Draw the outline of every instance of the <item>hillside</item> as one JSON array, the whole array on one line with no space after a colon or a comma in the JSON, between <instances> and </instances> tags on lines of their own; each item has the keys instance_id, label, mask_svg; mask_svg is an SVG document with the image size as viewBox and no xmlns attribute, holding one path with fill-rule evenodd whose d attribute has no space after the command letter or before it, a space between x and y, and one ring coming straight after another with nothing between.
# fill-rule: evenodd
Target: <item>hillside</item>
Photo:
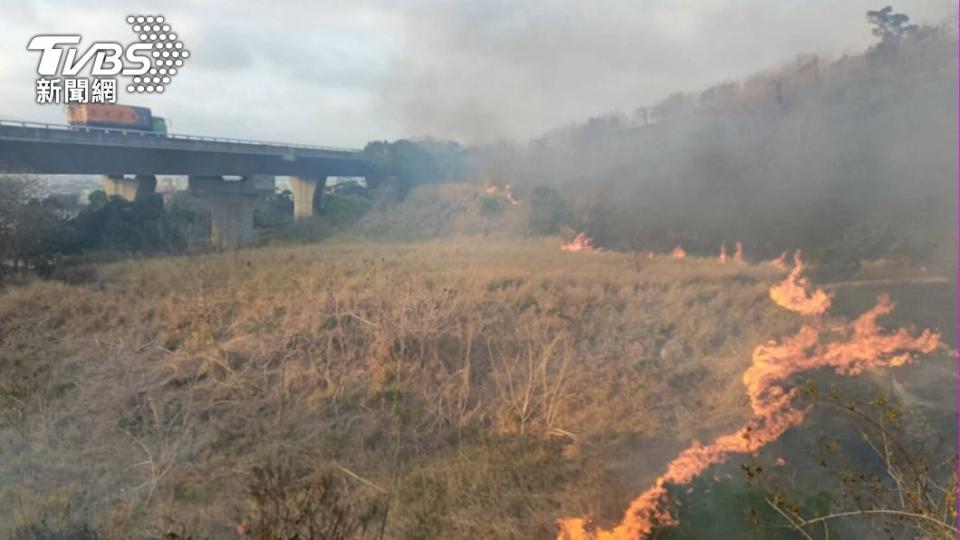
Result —
<instances>
[{"instance_id":1,"label":"hillside","mask_svg":"<svg viewBox=\"0 0 960 540\"><path fill-rule=\"evenodd\" d=\"M675 93L660 102L631 111L616 111L557 129L527 143L494 145L473 149L474 174L512 183L522 193L543 185L559 190L572 207L571 226L589 233L603 246L616 249L669 250L679 242L696 254L714 253L721 241L743 240L748 250L770 258L787 249L802 248L814 262L855 265L858 258L901 257L950 270L955 265L956 213L955 183L957 175L957 45L955 28L926 28L917 35L835 59L802 55L780 67L699 90Z\"/></svg>"},{"instance_id":2,"label":"hillside","mask_svg":"<svg viewBox=\"0 0 960 540\"><path fill-rule=\"evenodd\" d=\"M705 441L736 428L752 415L741 379L755 346L796 332L804 319L771 303L767 289L785 274L770 267L624 253L565 253L557 240L486 240L477 238L408 244L338 243L109 264L76 274L73 284L37 281L0 294L0 538L154 538L167 533L194 538L293 538L261 532L295 517L330 512L373 538L551 538L557 517L588 512L603 524L618 521L628 501L647 486L673 456L695 439ZM897 382L911 396L920 375L935 411L951 396L950 359L938 352ZM873 303L874 292L853 286L837 295L838 316L860 312ZM910 314L922 297L914 289L893 290L899 313ZM950 305L940 311L925 309L922 324L947 329L953 324ZM769 509L759 531L783 531ZM948 298L939 284L925 298ZM743 490L739 482L727 482L724 489ZM736 519L733 527L756 527Z\"/></svg>"}]
</instances>

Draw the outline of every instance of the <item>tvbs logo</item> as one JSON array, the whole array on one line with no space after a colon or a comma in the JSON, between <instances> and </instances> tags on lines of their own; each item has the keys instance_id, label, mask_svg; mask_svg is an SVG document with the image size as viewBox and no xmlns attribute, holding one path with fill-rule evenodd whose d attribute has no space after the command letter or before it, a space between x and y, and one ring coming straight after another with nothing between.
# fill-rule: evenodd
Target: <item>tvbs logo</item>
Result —
<instances>
[{"instance_id":1,"label":"tvbs logo","mask_svg":"<svg viewBox=\"0 0 960 540\"><path fill-rule=\"evenodd\" d=\"M115 103L117 99L117 76L126 78L126 90L130 93L163 93L190 54L163 16L131 15L125 19L139 39L126 45L114 42L95 42L81 49L82 36L74 34L48 34L33 36L26 49L41 53L37 71L40 77L37 81L37 102L62 104L79 103ZM81 73L89 73L90 77L81 77Z\"/></svg>"}]
</instances>

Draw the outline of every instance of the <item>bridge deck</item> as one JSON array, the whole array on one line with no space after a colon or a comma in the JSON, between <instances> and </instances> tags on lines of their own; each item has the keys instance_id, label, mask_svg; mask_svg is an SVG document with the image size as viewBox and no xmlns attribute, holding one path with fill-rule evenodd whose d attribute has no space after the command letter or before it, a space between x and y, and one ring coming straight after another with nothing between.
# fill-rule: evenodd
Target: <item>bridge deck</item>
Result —
<instances>
[{"instance_id":1,"label":"bridge deck","mask_svg":"<svg viewBox=\"0 0 960 540\"><path fill-rule=\"evenodd\" d=\"M318 146L173 134L164 135L148 132L110 128L74 126L0 120L0 172L52 174L233 174L314 175L364 175L365 164L361 150Z\"/></svg>"},{"instance_id":2,"label":"bridge deck","mask_svg":"<svg viewBox=\"0 0 960 540\"><path fill-rule=\"evenodd\" d=\"M70 143L89 145L125 146L143 148L162 148L180 150L192 150L224 152L280 154L288 154L293 152L310 157L356 157L362 150L345 148L225 138L172 134L163 135L151 132L124 129L14 121L0 119L0 140L9 140Z\"/></svg>"}]
</instances>

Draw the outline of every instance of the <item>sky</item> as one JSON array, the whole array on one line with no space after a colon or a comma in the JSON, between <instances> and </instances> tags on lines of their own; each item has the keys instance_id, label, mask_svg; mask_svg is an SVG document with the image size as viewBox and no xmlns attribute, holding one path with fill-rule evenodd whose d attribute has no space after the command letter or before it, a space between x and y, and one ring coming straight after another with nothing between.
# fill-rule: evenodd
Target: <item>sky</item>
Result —
<instances>
[{"instance_id":1,"label":"sky","mask_svg":"<svg viewBox=\"0 0 960 540\"><path fill-rule=\"evenodd\" d=\"M453 138L468 143L529 139L556 127L614 111L628 111L654 103L676 91L693 91L782 65L800 54L816 53L831 58L862 51L875 41L864 18L865 11L886 6L884 0L377 0L373 1L225 0L143 2L136 0L1 0L0 5L0 118L63 123L63 106L35 104L38 54L25 48L34 34L82 34L81 48L93 41L133 42L136 37L124 20L129 14L164 15L192 55L162 95L120 94L121 103L148 107L171 122L176 133L361 148L367 141L415 137ZM918 22L937 23L956 18L956 4L949 0L902 0L892 5Z\"/></svg>"}]
</instances>

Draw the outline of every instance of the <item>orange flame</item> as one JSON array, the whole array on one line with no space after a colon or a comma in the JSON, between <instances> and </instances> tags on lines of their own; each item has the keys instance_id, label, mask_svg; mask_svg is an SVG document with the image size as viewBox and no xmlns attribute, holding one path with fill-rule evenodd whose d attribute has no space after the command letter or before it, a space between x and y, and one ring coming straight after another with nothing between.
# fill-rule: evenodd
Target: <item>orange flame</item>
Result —
<instances>
[{"instance_id":1,"label":"orange flame","mask_svg":"<svg viewBox=\"0 0 960 540\"><path fill-rule=\"evenodd\" d=\"M676 259L682 259L686 258L687 254L681 245L678 244L672 252L672 257Z\"/></svg>"},{"instance_id":2,"label":"orange flame","mask_svg":"<svg viewBox=\"0 0 960 540\"><path fill-rule=\"evenodd\" d=\"M787 268L786 259L788 252L784 250L778 258L769 261L769 266L782 270L786 270Z\"/></svg>"},{"instance_id":3,"label":"orange flame","mask_svg":"<svg viewBox=\"0 0 960 540\"><path fill-rule=\"evenodd\" d=\"M735 243L736 245L734 257L734 261L738 264L744 264L743 249L743 243L739 241Z\"/></svg>"},{"instance_id":4,"label":"orange flame","mask_svg":"<svg viewBox=\"0 0 960 540\"><path fill-rule=\"evenodd\" d=\"M802 274L804 267L801 257L801 251L797 250L794 256L795 266L784 281L770 289L769 293L774 302L787 309L806 315L820 315L826 312L831 304L831 297L822 289L810 290L810 283Z\"/></svg>"},{"instance_id":5,"label":"orange flame","mask_svg":"<svg viewBox=\"0 0 960 540\"><path fill-rule=\"evenodd\" d=\"M593 240L583 232L581 232L570 242L561 246L562 251L577 252L596 252L601 251L601 249L593 245Z\"/></svg>"},{"instance_id":6,"label":"orange flame","mask_svg":"<svg viewBox=\"0 0 960 540\"><path fill-rule=\"evenodd\" d=\"M722 241L720 248L719 258L721 264L725 264L727 257L726 242Z\"/></svg>"},{"instance_id":7,"label":"orange flame","mask_svg":"<svg viewBox=\"0 0 960 540\"><path fill-rule=\"evenodd\" d=\"M668 464L665 472L654 484L631 503L621 523L611 530L597 529L585 518L569 518L559 520L560 533L557 540L641 540L648 537L656 527L673 525L677 523L667 508L667 484L687 484L713 464L722 463L735 453L754 453L767 444L777 439L790 428L802 423L806 413L790 405L796 391L785 386L791 376L799 372L820 368L833 368L838 374L853 375L867 369L901 365L910 361L916 353L927 354L943 346L939 335L926 330L915 338L904 328L883 334L877 324L878 318L891 312L894 306L887 295L880 295L876 305L851 323L830 330L839 333L839 339L824 343L820 340L823 327L805 326L795 335L786 339L779 345L773 342L755 348L751 364L742 377L755 416L737 431L719 437L706 447L696 443L682 452Z\"/></svg>"}]
</instances>

